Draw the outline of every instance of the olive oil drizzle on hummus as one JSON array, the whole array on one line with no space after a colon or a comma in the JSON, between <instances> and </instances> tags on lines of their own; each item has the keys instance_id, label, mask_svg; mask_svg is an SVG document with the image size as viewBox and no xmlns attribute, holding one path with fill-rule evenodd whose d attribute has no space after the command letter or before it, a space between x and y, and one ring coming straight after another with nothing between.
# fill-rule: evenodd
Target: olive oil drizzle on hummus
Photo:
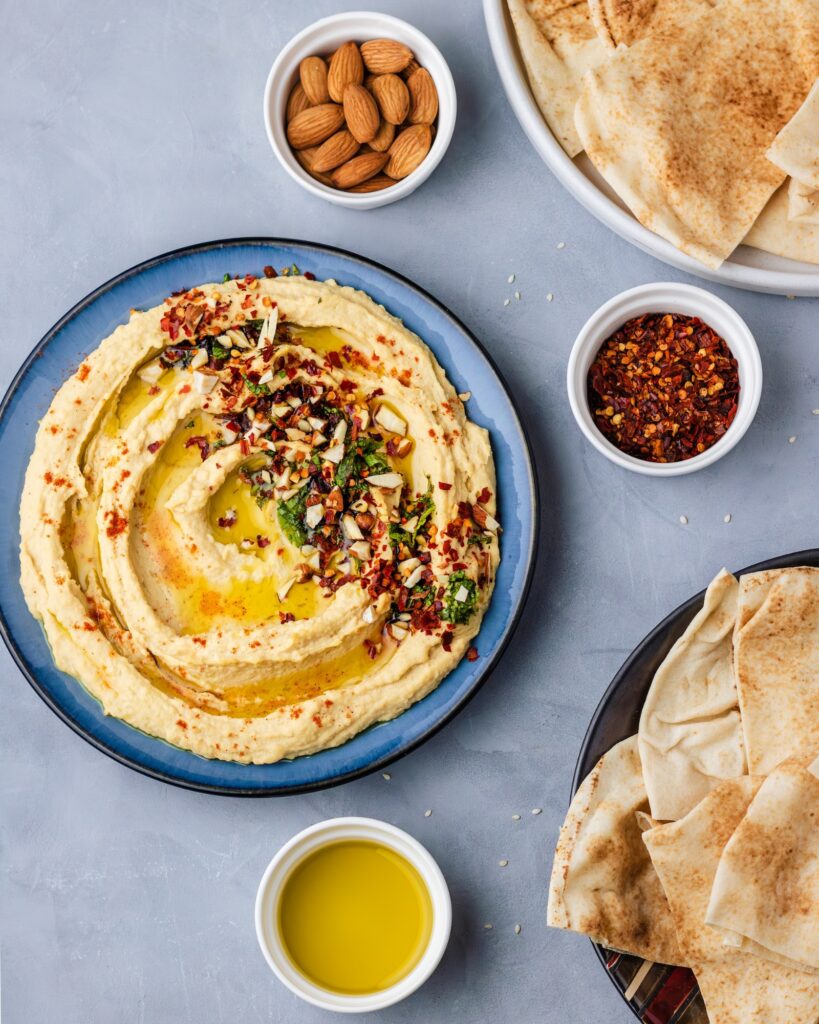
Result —
<instances>
[{"instance_id":1,"label":"olive oil drizzle on hummus","mask_svg":"<svg viewBox=\"0 0 819 1024\"><path fill-rule=\"evenodd\" d=\"M467 420L460 400L421 341L360 292L304 278L262 282L250 276L176 295L117 329L66 383L42 422L22 501L22 578L29 605L45 626L58 664L79 678L113 715L206 756L264 762L334 745L373 722L390 718L431 690L468 650L489 599L498 558L493 469L487 435Z\"/></svg>"}]
</instances>

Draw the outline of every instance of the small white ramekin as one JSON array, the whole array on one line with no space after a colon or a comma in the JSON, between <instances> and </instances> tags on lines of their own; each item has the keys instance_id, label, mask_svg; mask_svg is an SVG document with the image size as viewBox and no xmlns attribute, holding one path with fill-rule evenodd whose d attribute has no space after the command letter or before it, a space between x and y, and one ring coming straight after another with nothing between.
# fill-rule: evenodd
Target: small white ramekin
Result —
<instances>
[{"instance_id":1,"label":"small white ramekin","mask_svg":"<svg viewBox=\"0 0 819 1024\"><path fill-rule=\"evenodd\" d=\"M452 912L449 891L442 872L428 851L409 834L383 821L359 817L342 817L319 822L296 835L281 848L268 865L258 889L255 908L255 922L258 941L267 962L279 979L294 993L315 1006L342 1013L357 1013L381 1010L402 1000L418 989L435 970L446 948L450 936ZM389 989L366 995L348 995L332 992L316 986L296 969L283 948L277 924L278 902L285 882L290 873L307 854L331 841L350 840L371 840L386 845L408 860L418 871L430 894L433 917L431 934L426 950L413 970Z\"/></svg>"},{"instance_id":2,"label":"small white ramekin","mask_svg":"<svg viewBox=\"0 0 819 1024\"><path fill-rule=\"evenodd\" d=\"M762 389L762 367L758 347L747 325L734 309L718 297L701 288L681 283L654 283L636 287L618 294L603 305L590 317L576 338L570 355L567 372L567 389L572 412L583 434L596 449L619 466L646 475L670 477L684 475L709 466L731 451L747 431L757 411ZM671 463L654 463L623 453L600 432L593 419L587 399L587 377L589 368L604 341L627 320L649 312L676 313L700 318L724 339L737 361L740 389L737 411L734 420L722 438L704 452L687 460Z\"/></svg>"},{"instance_id":3,"label":"small white ramekin","mask_svg":"<svg viewBox=\"0 0 819 1024\"><path fill-rule=\"evenodd\" d=\"M378 12L353 11L334 15L317 21L300 32L281 50L268 75L264 95L263 113L268 140L279 161L287 173L310 193L338 205L353 209L371 209L392 203L410 194L428 178L439 163L449 145L455 126L457 104L454 82L449 68L441 53L428 37L411 25L397 18ZM328 54L343 43L351 40L359 43L376 38L396 39L412 49L419 63L429 71L438 92L439 108L435 137L430 151L416 170L390 187L371 193L351 193L331 188L312 178L299 164L286 138L285 111L289 94L298 79L299 64L306 56Z\"/></svg>"}]
</instances>

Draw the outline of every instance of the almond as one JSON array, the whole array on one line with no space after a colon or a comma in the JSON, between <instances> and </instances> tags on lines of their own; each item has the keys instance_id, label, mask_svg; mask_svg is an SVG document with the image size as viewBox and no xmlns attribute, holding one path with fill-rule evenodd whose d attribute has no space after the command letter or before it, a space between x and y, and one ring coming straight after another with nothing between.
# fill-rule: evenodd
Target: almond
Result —
<instances>
[{"instance_id":1,"label":"almond","mask_svg":"<svg viewBox=\"0 0 819 1024\"><path fill-rule=\"evenodd\" d=\"M327 85L327 77L328 73L327 66L324 60L317 56L310 56L301 61L299 67L300 83L310 103L316 105L329 102L330 97Z\"/></svg>"},{"instance_id":2,"label":"almond","mask_svg":"<svg viewBox=\"0 0 819 1024\"><path fill-rule=\"evenodd\" d=\"M330 59L328 78L328 88L331 99L339 103L343 100L344 91L347 85L361 85L364 75L364 69L360 52L357 45L353 42L348 42L339 47Z\"/></svg>"},{"instance_id":3,"label":"almond","mask_svg":"<svg viewBox=\"0 0 819 1024\"><path fill-rule=\"evenodd\" d=\"M418 70L421 66L416 59L412 59L407 66L401 73L402 78L406 81L414 71Z\"/></svg>"},{"instance_id":4,"label":"almond","mask_svg":"<svg viewBox=\"0 0 819 1024\"><path fill-rule=\"evenodd\" d=\"M426 156L431 146L432 140L432 133L430 127L426 125L414 125L398 135L388 152L389 160L385 168L386 174L395 179L404 178L417 168Z\"/></svg>"},{"instance_id":5,"label":"almond","mask_svg":"<svg viewBox=\"0 0 819 1024\"><path fill-rule=\"evenodd\" d=\"M378 174L384 167L388 159L388 154L384 153L368 152L355 157L338 167L331 176L333 182L338 188L349 189Z\"/></svg>"},{"instance_id":6,"label":"almond","mask_svg":"<svg viewBox=\"0 0 819 1024\"><path fill-rule=\"evenodd\" d=\"M402 71L413 59L413 52L406 46L398 41L387 39L374 39L361 44L361 54L368 70L376 74L396 73Z\"/></svg>"},{"instance_id":7,"label":"almond","mask_svg":"<svg viewBox=\"0 0 819 1024\"><path fill-rule=\"evenodd\" d=\"M309 107L297 114L287 126L287 136L291 146L297 150L318 145L341 128L344 123L344 115L341 107L335 104L327 103Z\"/></svg>"},{"instance_id":8,"label":"almond","mask_svg":"<svg viewBox=\"0 0 819 1024\"><path fill-rule=\"evenodd\" d=\"M410 124L433 124L438 112L438 94L432 77L426 69L420 67L409 76L406 82L411 100L409 118Z\"/></svg>"},{"instance_id":9,"label":"almond","mask_svg":"<svg viewBox=\"0 0 819 1024\"><path fill-rule=\"evenodd\" d=\"M410 105L410 97L406 84L395 74L390 74L379 75L373 82L373 92L384 119L395 125L401 124L408 116Z\"/></svg>"},{"instance_id":10,"label":"almond","mask_svg":"<svg viewBox=\"0 0 819 1024\"><path fill-rule=\"evenodd\" d=\"M331 170L346 162L358 153L359 143L349 130L343 129L334 134L318 147L312 161L312 170L319 173Z\"/></svg>"},{"instance_id":11,"label":"almond","mask_svg":"<svg viewBox=\"0 0 819 1024\"><path fill-rule=\"evenodd\" d=\"M362 85L349 85L344 89L343 109L348 128L350 132L358 142L363 143L370 142L378 131L381 119L377 105L369 91Z\"/></svg>"},{"instance_id":12,"label":"almond","mask_svg":"<svg viewBox=\"0 0 819 1024\"><path fill-rule=\"evenodd\" d=\"M312 147L301 150L294 151L294 155L303 168L314 178L323 184L330 187L334 187L331 179L328 175L315 171L313 167L313 161L320 147Z\"/></svg>"},{"instance_id":13,"label":"almond","mask_svg":"<svg viewBox=\"0 0 819 1024\"><path fill-rule=\"evenodd\" d=\"M285 118L287 125L299 113L306 109L311 105L300 82L297 82L291 91L287 104Z\"/></svg>"},{"instance_id":14,"label":"almond","mask_svg":"<svg viewBox=\"0 0 819 1024\"><path fill-rule=\"evenodd\" d=\"M395 184L395 180L384 174L378 174L346 190L357 194L364 194L382 190Z\"/></svg>"},{"instance_id":15,"label":"almond","mask_svg":"<svg viewBox=\"0 0 819 1024\"><path fill-rule=\"evenodd\" d=\"M388 150L394 140L396 130L394 125L387 121L382 120L377 133L369 141L369 145L373 151L384 152Z\"/></svg>"}]
</instances>

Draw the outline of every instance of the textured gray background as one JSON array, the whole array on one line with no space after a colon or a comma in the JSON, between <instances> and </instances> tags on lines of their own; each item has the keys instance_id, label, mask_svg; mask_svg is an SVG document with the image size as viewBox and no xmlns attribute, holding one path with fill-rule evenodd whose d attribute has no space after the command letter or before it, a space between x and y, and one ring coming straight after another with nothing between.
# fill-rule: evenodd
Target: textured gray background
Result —
<instances>
[{"instance_id":1,"label":"textured gray background","mask_svg":"<svg viewBox=\"0 0 819 1024\"><path fill-rule=\"evenodd\" d=\"M620 241L565 194L529 146L508 107L492 62L478 3L380 2L375 6L412 19L439 44L452 67L461 107L451 150L431 179L409 199L372 213L346 212L307 196L279 170L266 141L259 111L265 75L281 43L314 18L350 6L329 0L307 4L142 0L138 3L4 0L0 42L2 137L0 145L2 388L32 345L69 306L111 275L158 252L209 238L257 234L300 237L349 247L394 267L437 295L483 339L518 398L533 440L543 501L542 547L533 590L516 638L492 678L465 712L433 740L394 766L389 783L378 775L321 794L270 801L211 798L164 786L121 767L85 744L52 716L2 652L2 993L5 1024L280 1022L306 1024L329 1019L287 993L269 972L256 945L251 912L257 880L276 848L295 831L328 815L365 814L384 818L416 834L438 859L452 887L454 934L442 966L420 994L378 1017L385 1022L509 1021L573 1023L631 1019L583 938L547 931L544 921L548 868L582 734L600 695L627 653L663 615L702 586L724 564L732 567L815 544L819 406L816 303L716 288L747 319L762 349L766 385L757 419L741 445L713 468L676 481L654 481L618 470L592 451L571 419L562 382L571 341L590 311L618 290L652 280L686 278ZM502 306L516 287L523 298Z\"/></svg>"}]
</instances>

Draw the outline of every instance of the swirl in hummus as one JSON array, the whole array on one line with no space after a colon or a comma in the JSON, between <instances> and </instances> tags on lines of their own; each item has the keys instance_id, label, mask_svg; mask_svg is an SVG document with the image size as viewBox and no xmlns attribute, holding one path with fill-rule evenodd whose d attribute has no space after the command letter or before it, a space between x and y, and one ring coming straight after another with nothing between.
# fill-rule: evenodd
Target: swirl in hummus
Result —
<instances>
[{"instance_id":1,"label":"swirl in hummus","mask_svg":"<svg viewBox=\"0 0 819 1024\"><path fill-rule=\"evenodd\" d=\"M59 391L40 425L21 501L21 580L29 607L43 625L58 667L80 680L110 715L204 757L266 764L336 746L375 722L391 719L435 688L472 647L491 593L499 556L493 462L487 432L468 421L461 401L425 343L362 292L299 275L276 277L269 273L200 286L132 316L100 344Z\"/></svg>"}]
</instances>

